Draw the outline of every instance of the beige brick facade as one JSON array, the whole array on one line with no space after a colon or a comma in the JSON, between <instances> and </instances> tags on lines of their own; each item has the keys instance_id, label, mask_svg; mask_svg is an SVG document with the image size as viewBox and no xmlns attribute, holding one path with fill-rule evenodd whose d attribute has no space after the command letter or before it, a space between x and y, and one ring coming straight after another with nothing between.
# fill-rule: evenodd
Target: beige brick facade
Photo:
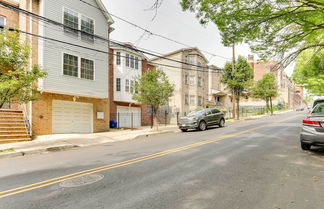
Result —
<instances>
[{"instance_id":1,"label":"beige brick facade","mask_svg":"<svg viewBox=\"0 0 324 209\"><path fill-rule=\"evenodd\" d=\"M0 16L5 18L6 20L6 25L7 27L11 27L15 28L19 26L19 13L15 11L4 7L0 7ZM1 1L18 7L19 4L17 2L10 0L1 0Z\"/></svg>"},{"instance_id":2,"label":"beige brick facade","mask_svg":"<svg viewBox=\"0 0 324 209\"><path fill-rule=\"evenodd\" d=\"M32 119L33 135L43 135L52 133L52 100L58 100L73 101L73 96L49 93L44 93L38 96L38 100L33 102L32 109ZM74 102L78 102L93 103L93 128L94 132L101 132L109 130L109 104L107 99L99 99L84 97L78 97ZM104 119L96 119L96 112L104 112Z\"/></svg>"}]
</instances>

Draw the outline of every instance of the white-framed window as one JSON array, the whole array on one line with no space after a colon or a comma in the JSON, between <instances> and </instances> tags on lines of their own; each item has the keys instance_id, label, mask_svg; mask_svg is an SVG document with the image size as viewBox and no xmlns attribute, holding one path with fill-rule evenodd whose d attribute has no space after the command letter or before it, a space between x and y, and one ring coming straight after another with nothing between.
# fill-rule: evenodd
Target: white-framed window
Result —
<instances>
[{"instance_id":1,"label":"white-framed window","mask_svg":"<svg viewBox=\"0 0 324 209\"><path fill-rule=\"evenodd\" d=\"M86 33L81 33L81 39L84 40L92 42L94 42L94 36L93 38L94 30L94 20L90 18L83 15L81 15L81 31ZM88 35L91 34L93 35Z\"/></svg>"},{"instance_id":2,"label":"white-framed window","mask_svg":"<svg viewBox=\"0 0 324 209\"><path fill-rule=\"evenodd\" d=\"M79 70L78 61L78 57L73 55L67 54L64 53L63 58L63 74L66 75L71 76L78 77L78 68Z\"/></svg>"},{"instance_id":3,"label":"white-framed window","mask_svg":"<svg viewBox=\"0 0 324 209\"><path fill-rule=\"evenodd\" d=\"M130 65L130 55L126 53L125 63L126 67L129 67Z\"/></svg>"},{"instance_id":4,"label":"white-framed window","mask_svg":"<svg viewBox=\"0 0 324 209\"><path fill-rule=\"evenodd\" d=\"M201 86L199 87L203 86L203 84L202 77L200 76L198 76L198 86Z\"/></svg>"},{"instance_id":5,"label":"white-framed window","mask_svg":"<svg viewBox=\"0 0 324 209\"><path fill-rule=\"evenodd\" d=\"M189 96L187 95L185 95L185 105L189 105Z\"/></svg>"},{"instance_id":6,"label":"white-framed window","mask_svg":"<svg viewBox=\"0 0 324 209\"><path fill-rule=\"evenodd\" d=\"M195 85L196 81L195 77L196 79L195 75L190 75L189 78L189 85Z\"/></svg>"},{"instance_id":7,"label":"white-framed window","mask_svg":"<svg viewBox=\"0 0 324 209\"><path fill-rule=\"evenodd\" d=\"M197 60L197 64L198 66L202 66L203 64L202 58L199 57Z\"/></svg>"},{"instance_id":8,"label":"white-framed window","mask_svg":"<svg viewBox=\"0 0 324 209\"><path fill-rule=\"evenodd\" d=\"M121 52L117 52L116 55L116 65L120 65L121 63Z\"/></svg>"},{"instance_id":9,"label":"white-framed window","mask_svg":"<svg viewBox=\"0 0 324 209\"><path fill-rule=\"evenodd\" d=\"M126 79L125 82L125 92L130 92L130 83L128 79Z\"/></svg>"},{"instance_id":10,"label":"white-framed window","mask_svg":"<svg viewBox=\"0 0 324 209\"><path fill-rule=\"evenodd\" d=\"M131 60L130 65L130 67L133 68L135 67L135 60L133 55L130 56L130 62Z\"/></svg>"},{"instance_id":11,"label":"white-framed window","mask_svg":"<svg viewBox=\"0 0 324 209\"><path fill-rule=\"evenodd\" d=\"M116 91L121 91L121 79L120 78L116 78Z\"/></svg>"},{"instance_id":12,"label":"white-framed window","mask_svg":"<svg viewBox=\"0 0 324 209\"><path fill-rule=\"evenodd\" d=\"M195 56L188 56L188 63L190 64L194 64L195 62Z\"/></svg>"},{"instance_id":13,"label":"white-framed window","mask_svg":"<svg viewBox=\"0 0 324 209\"><path fill-rule=\"evenodd\" d=\"M130 82L130 93L134 93L134 81L132 79Z\"/></svg>"},{"instance_id":14,"label":"white-framed window","mask_svg":"<svg viewBox=\"0 0 324 209\"><path fill-rule=\"evenodd\" d=\"M70 29L71 28L78 30L79 28L79 20L78 13L75 12L67 8L64 8L64 19L63 24L66 26L71 27L69 28L64 28L64 31L75 35L78 35L78 31L77 31Z\"/></svg>"},{"instance_id":15,"label":"white-framed window","mask_svg":"<svg viewBox=\"0 0 324 209\"><path fill-rule=\"evenodd\" d=\"M189 100L190 98L189 103L191 105L195 105L196 103L196 99L194 98L197 98L193 95L190 95Z\"/></svg>"},{"instance_id":16,"label":"white-framed window","mask_svg":"<svg viewBox=\"0 0 324 209\"><path fill-rule=\"evenodd\" d=\"M202 106L203 102L202 96L198 96L198 105L201 106Z\"/></svg>"},{"instance_id":17,"label":"white-framed window","mask_svg":"<svg viewBox=\"0 0 324 209\"><path fill-rule=\"evenodd\" d=\"M92 80L94 80L94 61L83 58L81 58L81 78Z\"/></svg>"},{"instance_id":18,"label":"white-framed window","mask_svg":"<svg viewBox=\"0 0 324 209\"><path fill-rule=\"evenodd\" d=\"M6 18L4 16L0 16L0 26L3 27L6 25Z\"/></svg>"},{"instance_id":19,"label":"white-framed window","mask_svg":"<svg viewBox=\"0 0 324 209\"><path fill-rule=\"evenodd\" d=\"M185 74L185 84L188 85L189 85L189 75L187 74Z\"/></svg>"},{"instance_id":20,"label":"white-framed window","mask_svg":"<svg viewBox=\"0 0 324 209\"><path fill-rule=\"evenodd\" d=\"M139 58L137 57L135 57L135 69L139 69Z\"/></svg>"},{"instance_id":21,"label":"white-framed window","mask_svg":"<svg viewBox=\"0 0 324 209\"><path fill-rule=\"evenodd\" d=\"M73 55L65 53L63 53L63 75L71 76L90 80L94 80L95 70L95 64L93 60L91 60Z\"/></svg>"}]
</instances>

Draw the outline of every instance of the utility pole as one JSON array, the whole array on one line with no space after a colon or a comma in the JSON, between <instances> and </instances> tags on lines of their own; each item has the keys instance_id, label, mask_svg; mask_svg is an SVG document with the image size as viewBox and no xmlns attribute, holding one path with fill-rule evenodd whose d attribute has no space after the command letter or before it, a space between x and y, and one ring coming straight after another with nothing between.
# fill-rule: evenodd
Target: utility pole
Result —
<instances>
[{"instance_id":1,"label":"utility pole","mask_svg":"<svg viewBox=\"0 0 324 209\"><path fill-rule=\"evenodd\" d=\"M232 115L234 120L236 117L235 98L236 100L235 96L235 92L233 88L232 93ZM235 43L233 43L232 48L232 73L234 73L235 69Z\"/></svg>"}]
</instances>

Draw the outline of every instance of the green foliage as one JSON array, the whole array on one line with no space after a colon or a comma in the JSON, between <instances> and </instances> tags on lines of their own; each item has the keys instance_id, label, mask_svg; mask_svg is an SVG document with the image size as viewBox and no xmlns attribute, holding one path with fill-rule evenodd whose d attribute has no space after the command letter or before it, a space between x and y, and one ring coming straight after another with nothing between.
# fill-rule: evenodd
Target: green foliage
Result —
<instances>
[{"instance_id":1,"label":"green foliage","mask_svg":"<svg viewBox=\"0 0 324 209\"><path fill-rule=\"evenodd\" d=\"M323 23L324 17L324 4L323 0L271 0L273 1L260 0L181 0L181 5L184 10L189 10L195 13L201 24L205 24L210 21L216 24L222 35L222 41L225 46L229 46L235 43L239 43L244 42L249 44L254 52L259 54L263 58L272 57L276 57L280 58L286 56L282 63L287 64L296 58L299 53L309 48L314 48L318 49L324 46L324 27ZM287 56L287 52L291 54ZM295 49L297 50L291 53Z\"/></svg>"},{"instance_id":2,"label":"green foliage","mask_svg":"<svg viewBox=\"0 0 324 209\"><path fill-rule=\"evenodd\" d=\"M132 98L142 104L152 105L154 114L156 114L157 111L160 106L165 105L167 104L169 99L173 94L174 89L174 85L170 84L166 74L163 71L159 70L149 70L144 74L140 77L137 78L137 81L135 87L135 92L139 92L133 94Z\"/></svg>"},{"instance_id":3,"label":"green foliage","mask_svg":"<svg viewBox=\"0 0 324 209\"><path fill-rule=\"evenodd\" d=\"M240 97L243 91L247 90L251 85L252 84L253 72L251 66L250 66L245 58L241 56L239 56L237 62L235 63L234 72L232 69L232 63L228 62L224 65L223 73L221 78L221 82L226 84L229 89L234 93L237 103L237 111L236 109L237 115L237 119L239 119L239 103Z\"/></svg>"},{"instance_id":4,"label":"green foliage","mask_svg":"<svg viewBox=\"0 0 324 209\"><path fill-rule=\"evenodd\" d=\"M274 97L278 95L278 88L275 77L272 73L268 73L264 75L262 79L258 81L252 89L251 93L252 97L257 98L264 100L266 100L272 97Z\"/></svg>"},{"instance_id":5,"label":"green foliage","mask_svg":"<svg viewBox=\"0 0 324 209\"><path fill-rule=\"evenodd\" d=\"M311 49L309 49L301 53L297 60L293 74L293 79L296 84L300 85L308 90L308 92L313 94L316 95L323 95L324 93L324 51L319 51Z\"/></svg>"},{"instance_id":6,"label":"green foliage","mask_svg":"<svg viewBox=\"0 0 324 209\"><path fill-rule=\"evenodd\" d=\"M13 101L22 102L26 102L31 101L35 99L38 92L35 83L38 78L42 78L46 76L46 72L41 72L40 68L36 65L32 67L32 70L27 70L29 63L28 63L30 52L30 46L21 43L19 33L15 32L11 32L7 30L5 30L0 33L0 108L6 103Z\"/></svg>"},{"instance_id":7,"label":"green foliage","mask_svg":"<svg viewBox=\"0 0 324 209\"><path fill-rule=\"evenodd\" d=\"M270 101L270 109L272 114L273 112L272 97L274 97L278 95L278 88L275 77L272 73L266 73L268 74L264 74L263 78L258 81L252 89L251 92L252 97L261 99L266 101L267 105L267 109L268 111L269 103Z\"/></svg>"},{"instance_id":8,"label":"green foliage","mask_svg":"<svg viewBox=\"0 0 324 209\"><path fill-rule=\"evenodd\" d=\"M235 65L234 71L232 71L232 64L231 62L227 62L224 67L223 72L221 79L221 82L225 83L229 89L233 90L237 95L239 95L250 86L252 81L253 75L252 69L244 57L240 56L239 56L237 61Z\"/></svg>"}]
</instances>

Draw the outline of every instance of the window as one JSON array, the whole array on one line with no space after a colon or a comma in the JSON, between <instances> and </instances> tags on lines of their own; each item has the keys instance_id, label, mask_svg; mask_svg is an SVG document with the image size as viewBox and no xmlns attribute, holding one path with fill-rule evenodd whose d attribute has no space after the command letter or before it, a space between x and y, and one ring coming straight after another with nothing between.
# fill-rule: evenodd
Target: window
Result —
<instances>
[{"instance_id":1,"label":"window","mask_svg":"<svg viewBox=\"0 0 324 209\"><path fill-rule=\"evenodd\" d=\"M121 54L122 53L118 52L116 54L116 64L119 65L121 64Z\"/></svg>"},{"instance_id":2,"label":"window","mask_svg":"<svg viewBox=\"0 0 324 209\"><path fill-rule=\"evenodd\" d=\"M129 92L130 90L130 84L128 79L126 79L125 82L125 92Z\"/></svg>"},{"instance_id":3,"label":"window","mask_svg":"<svg viewBox=\"0 0 324 209\"><path fill-rule=\"evenodd\" d=\"M129 61L130 57L129 56L131 55L127 54L126 55L125 64L128 68L130 65L130 59Z\"/></svg>"},{"instance_id":4,"label":"window","mask_svg":"<svg viewBox=\"0 0 324 209\"><path fill-rule=\"evenodd\" d=\"M190 75L189 78L189 84L191 85L195 85L195 75Z\"/></svg>"},{"instance_id":5,"label":"window","mask_svg":"<svg viewBox=\"0 0 324 209\"><path fill-rule=\"evenodd\" d=\"M188 95L185 95L185 105L188 105L189 103L189 99Z\"/></svg>"},{"instance_id":6,"label":"window","mask_svg":"<svg viewBox=\"0 0 324 209\"><path fill-rule=\"evenodd\" d=\"M189 85L189 77L186 73L185 78L185 84L188 85Z\"/></svg>"},{"instance_id":7,"label":"window","mask_svg":"<svg viewBox=\"0 0 324 209\"><path fill-rule=\"evenodd\" d=\"M211 112L211 114L215 114L221 112L217 109L212 109Z\"/></svg>"},{"instance_id":8,"label":"window","mask_svg":"<svg viewBox=\"0 0 324 209\"><path fill-rule=\"evenodd\" d=\"M76 56L71 55L67 54L64 54L63 67L63 74L66 75L77 77L78 77L78 57Z\"/></svg>"},{"instance_id":9,"label":"window","mask_svg":"<svg viewBox=\"0 0 324 209\"><path fill-rule=\"evenodd\" d=\"M1 16L0 17L0 27L4 27L6 24L6 18Z\"/></svg>"},{"instance_id":10,"label":"window","mask_svg":"<svg viewBox=\"0 0 324 209\"><path fill-rule=\"evenodd\" d=\"M132 79L130 82L130 92L133 93L134 93L134 81Z\"/></svg>"},{"instance_id":11,"label":"window","mask_svg":"<svg viewBox=\"0 0 324 209\"><path fill-rule=\"evenodd\" d=\"M198 58L197 64L198 66L202 66L202 62L201 58Z\"/></svg>"},{"instance_id":12,"label":"window","mask_svg":"<svg viewBox=\"0 0 324 209\"><path fill-rule=\"evenodd\" d=\"M82 58L81 59L81 78L92 80L94 80L94 62L91 60L86 59Z\"/></svg>"},{"instance_id":13,"label":"window","mask_svg":"<svg viewBox=\"0 0 324 209\"><path fill-rule=\"evenodd\" d=\"M202 79L199 75L198 77L198 86L200 86L201 87L203 83L202 84Z\"/></svg>"},{"instance_id":14,"label":"window","mask_svg":"<svg viewBox=\"0 0 324 209\"><path fill-rule=\"evenodd\" d=\"M135 57L135 69L139 69L139 58L137 57Z\"/></svg>"},{"instance_id":15,"label":"window","mask_svg":"<svg viewBox=\"0 0 324 209\"><path fill-rule=\"evenodd\" d=\"M188 63L190 64L194 64L195 62L195 57L193 56L188 56Z\"/></svg>"},{"instance_id":16,"label":"window","mask_svg":"<svg viewBox=\"0 0 324 209\"><path fill-rule=\"evenodd\" d=\"M116 78L116 91L121 91L121 79L120 78Z\"/></svg>"},{"instance_id":17,"label":"window","mask_svg":"<svg viewBox=\"0 0 324 209\"><path fill-rule=\"evenodd\" d=\"M75 34L73 35L78 35L78 31L72 30L74 29L78 30L79 28L79 22L78 13L75 12L66 8L64 8L64 25L70 27L70 28L64 28L64 31L70 33ZM70 29L71 27L73 29Z\"/></svg>"},{"instance_id":18,"label":"window","mask_svg":"<svg viewBox=\"0 0 324 209\"><path fill-rule=\"evenodd\" d=\"M203 101L201 96L198 96L198 105L201 106L202 106Z\"/></svg>"},{"instance_id":19,"label":"window","mask_svg":"<svg viewBox=\"0 0 324 209\"><path fill-rule=\"evenodd\" d=\"M139 82L135 81L135 88L134 86L135 90L136 95L138 92L138 83Z\"/></svg>"},{"instance_id":20,"label":"window","mask_svg":"<svg viewBox=\"0 0 324 209\"><path fill-rule=\"evenodd\" d=\"M189 100L190 104L191 105L195 105L196 101L195 100L196 97L194 95L190 95L190 102Z\"/></svg>"},{"instance_id":21,"label":"window","mask_svg":"<svg viewBox=\"0 0 324 209\"><path fill-rule=\"evenodd\" d=\"M133 68L134 68L134 60L135 62L134 57L132 54L130 57L131 64L130 62L130 67Z\"/></svg>"},{"instance_id":22,"label":"window","mask_svg":"<svg viewBox=\"0 0 324 209\"><path fill-rule=\"evenodd\" d=\"M81 33L81 39L84 40L90 41L93 42L94 40L93 33L94 35L94 21L91 19L82 15L81 18L81 31L86 33ZM93 35L88 35L91 34Z\"/></svg>"}]
</instances>

